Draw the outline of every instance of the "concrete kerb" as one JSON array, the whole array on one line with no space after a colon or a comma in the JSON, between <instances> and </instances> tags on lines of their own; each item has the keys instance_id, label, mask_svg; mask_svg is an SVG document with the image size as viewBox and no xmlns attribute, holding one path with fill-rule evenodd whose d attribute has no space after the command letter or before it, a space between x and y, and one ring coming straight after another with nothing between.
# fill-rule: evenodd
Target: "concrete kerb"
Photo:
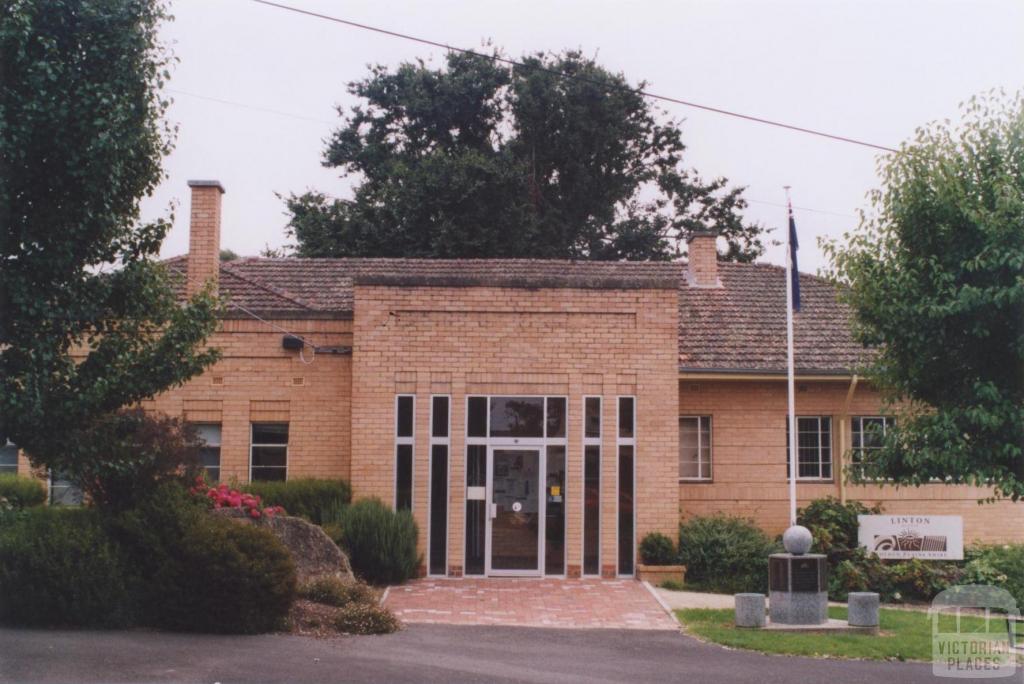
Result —
<instances>
[{"instance_id":1,"label":"concrete kerb","mask_svg":"<svg viewBox=\"0 0 1024 684\"><path fill-rule=\"evenodd\" d=\"M684 627L669 605L663 599L651 584L647 581L642 581L642 583L648 592L661 607L671 618L681 630Z\"/></svg>"}]
</instances>

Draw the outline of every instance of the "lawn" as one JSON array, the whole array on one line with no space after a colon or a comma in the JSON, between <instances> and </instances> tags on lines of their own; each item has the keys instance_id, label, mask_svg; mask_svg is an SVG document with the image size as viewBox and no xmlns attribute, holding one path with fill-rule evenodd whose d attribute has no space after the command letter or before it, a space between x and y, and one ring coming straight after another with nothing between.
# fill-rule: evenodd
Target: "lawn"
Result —
<instances>
[{"instance_id":1,"label":"lawn","mask_svg":"<svg viewBox=\"0 0 1024 684\"><path fill-rule=\"evenodd\" d=\"M805 656L889 660L932 661L932 620L925 612L884 609L880 611L881 634L877 636L862 634L801 634L738 628L734 626L734 612L730 610L698 609L677 610L676 614L689 633L709 641L731 647L770 653ZM964 617L962 629L984 629L984 620ZM828 611L831 618L846 620L847 609L832 606Z\"/></svg>"}]
</instances>

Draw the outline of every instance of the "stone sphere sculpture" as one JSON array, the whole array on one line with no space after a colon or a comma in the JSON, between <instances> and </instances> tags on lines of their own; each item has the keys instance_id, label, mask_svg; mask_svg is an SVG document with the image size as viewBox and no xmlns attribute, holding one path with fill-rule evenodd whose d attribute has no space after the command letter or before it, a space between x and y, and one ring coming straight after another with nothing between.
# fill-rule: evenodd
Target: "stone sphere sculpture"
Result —
<instances>
[{"instance_id":1,"label":"stone sphere sculpture","mask_svg":"<svg viewBox=\"0 0 1024 684\"><path fill-rule=\"evenodd\" d=\"M811 548L813 541L811 533L806 527L798 525L793 525L786 530L783 535L783 544L786 551L794 555L805 555Z\"/></svg>"}]
</instances>

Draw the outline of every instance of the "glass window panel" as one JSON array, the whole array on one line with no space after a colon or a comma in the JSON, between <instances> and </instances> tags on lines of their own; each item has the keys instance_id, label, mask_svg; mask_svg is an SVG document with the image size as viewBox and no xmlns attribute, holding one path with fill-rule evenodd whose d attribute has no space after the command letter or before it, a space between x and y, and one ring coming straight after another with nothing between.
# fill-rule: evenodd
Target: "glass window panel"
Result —
<instances>
[{"instance_id":1,"label":"glass window panel","mask_svg":"<svg viewBox=\"0 0 1024 684\"><path fill-rule=\"evenodd\" d=\"M76 506L83 504L83 494L81 488L66 475L60 471L53 471L51 474L50 487L50 505L63 505Z\"/></svg>"},{"instance_id":2,"label":"glass window panel","mask_svg":"<svg viewBox=\"0 0 1024 684\"><path fill-rule=\"evenodd\" d=\"M585 437L597 439L601 437L601 397L589 397L585 399Z\"/></svg>"},{"instance_id":3,"label":"glass window panel","mask_svg":"<svg viewBox=\"0 0 1024 684\"><path fill-rule=\"evenodd\" d=\"M539 397L492 397L490 405L490 437L543 437L544 421L544 399Z\"/></svg>"},{"instance_id":4,"label":"glass window panel","mask_svg":"<svg viewBox=\"0 0 1024 684\"><path fill-rule=\"evenodd\" d=\"M634 399L631 397L619 397L619 438L630 439L634 437Z\"/></svg>"},{"instance_id":5,"label":"glass window panel","mask_svg":"<svg viewBox=\"0 0 1024 684\"><path fill-rule=\"evenodd\" d=\"M412 485L413 451L411 444L398 444L396 448L396 510L412 510Z\"/></svg>"},{"instance_id":6,"label":"glass window panel","mask_svg":"<svg viewBox=\"0 0 1024 684\"><path fill-rule=\"evenodd\" d=\"M18 463L18 448L11 442L4 439L0 439L0 467L0 473L16 474Z\"/></svg>"},{"instance_id":7,"label":"glass window panel","mask_svg":"<svg viewBox=\"0 0 1024 684\"><path fill-rule=\"evenodd\" d=\"M221 445L221 424L196 424L195 427L198 437L206 446L216 447Z\"/></svg>"},{"instance_id":8,"label":"glass window panel","mask_svg":"<svg viewBox=\"0 0 1024 684\"><path fill-rule=\"evenodd\" d=\"M565 474L565 446L558 445L547 447L546 481L545 574L565 574L565 513L566 509Z\"/></svg>"},{"instance_id":9,"label":"glass window panel","mask_svg":"<svg viewBox=\"0 0 1024 684\"><path fill-rule=\"evenodd\" d=\"M699 462L695 459L691 461L684 461L680 463L680 477L685 478L695 479L700 477L700 471Z\"/></svg>"},{"instance_id":10,"label":"glass window panel","mask_svg":"<svg viewBox=\"0 0 1024 684\"><path fill-rule=\"evenodd\" d=\"M429 573L437 575L447 575L447 540L448 496L448 445L433 445L431 450L430 503L430 522Z\"/></svg>"},{"instance_id":11,"label":"glass window panel","mask_svg":"<svg viewBox=\"0 0 1024 684\"><path fill-rule=\"evenodd\" d=\"M583 570L584 574L593 575L600 575L599 558L600 536L599 532L600 528L599 518L600 508L600 447L596 445L587 445L584 450L585 466L584 481L584 529Z\"/></svg>"},{"instance_id":12,"label":"glass window panel","mask_svg":"<svg viewBox=\"0 0 1024 684\"><path fill-rule=\"evenodd\" d=\"M396 436L401 437L413 437L414 413L413 407L414 403L414 396L407 395L402 395L397 398Z\"/></svg>"},{"instance_id":13,"label":"glass window panel","mask_svg":"<svg viewBox=\"0 0 1024 684\"><path fill-rule=\"evenodd\" d=\"M561 397L550 397L546 399L547 405L547 437L552 438L561 438L566 436L566 399Z\"/></svg>"},{"instance_id":14,"label":"glass window panel","mask_svg":"<svg viewBox=\"0 0 1024 684\"><path fill-rule=\"evenodd\" d=\"M634 454L632 445L620 445L618 457L619 461L618 523L618 572L623 575L632 575L634 568L634 523L633 519L634 507L634 475L633 470Z\"/></svg>"},{"instance_id":15,"label":"glass window panel","mask_svg":"<svg viewBox=\"0 0 1024 684\"><path fill-rule=\"evenodd\" d=\"M254 467L252 470L252 481L286 481L286 468L272 467Z\"/></svg>"},{"instance_id":16,"label":"glass window panel","mask_svg":"<svg viewBox=\"0 0 1024 684\"><path fill-rule=\"evenodd\" d=\"M485 567L486 502L482 499L471 499L467 496L466 502L465 555L465 575L483 575ZM486 475L487 449L485 445L468 445L466 451L466 487L486 487Z\"/></svg>"},{"instance_id":17,"label":"glass window panel","mask_svg":"<svg viewBox=\"0 0 1024 684\"><path fill-rule=\"evenodd\" d=\"M289 427L287 423L254 423L252 426L252 444L267 445L271 445L275 444L284 445L288 444L288 435Z\"/></svg>"},{"instance_id":18,"label":"glass window panel","mask_svg":"<svg viewBox=\"0 0 1024 684\"><path fill-rule=\"evenodd\" d=\"M285 467L287 463L287 451L285 447L277 446L252 446L252 463L253 467Z\"/></svg>"},{"instance_id":19,"label":"glass window panel","mask_svg":"<svg viewBox=\"0 0 1024 684\"><path fill-rule=\"evenodd\" d=\"M485 397L470 397L468 401L467 434L470 437L487 437L487 431L488 399Z\"/></svg>"},{"instance_id":20,"label":"glass window panel","mask_svg":"<svg viewBox=\"0 0 1024 684\"><path fill-rule=\"evenodd\" d=\"M432 416L432 436L436 438L443 438L448 437L449 425L449 397L445 396L435 396L432 401L433 405Z\"/></svg>"},{"instance_id":21,"label":"glass window panel","mask_svg":"<svg viewBox=\"0 0 1024 684\"><path fill-rule=\"evenodd\" d=\"M199 457L200 464L207 472L208 479L214 482L219 481L220 465L220 447L207 447L200 448Z\"/></svg>"}]
</instances>

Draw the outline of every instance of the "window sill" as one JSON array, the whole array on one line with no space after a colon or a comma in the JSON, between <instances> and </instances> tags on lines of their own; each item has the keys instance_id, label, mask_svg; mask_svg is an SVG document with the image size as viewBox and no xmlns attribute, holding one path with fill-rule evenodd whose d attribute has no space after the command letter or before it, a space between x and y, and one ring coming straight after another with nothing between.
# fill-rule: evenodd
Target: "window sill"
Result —
<instances>
[{"instance_id":1,"label":"window sill","mask_svg":"<svg viewBox=\"0 0 1024 684\"><path fill-rule=\"evenodd\" d=\"M679 478L678 482L681 484L710 484L714 483L713 478Z\"/></svg>"}]
</instances>

